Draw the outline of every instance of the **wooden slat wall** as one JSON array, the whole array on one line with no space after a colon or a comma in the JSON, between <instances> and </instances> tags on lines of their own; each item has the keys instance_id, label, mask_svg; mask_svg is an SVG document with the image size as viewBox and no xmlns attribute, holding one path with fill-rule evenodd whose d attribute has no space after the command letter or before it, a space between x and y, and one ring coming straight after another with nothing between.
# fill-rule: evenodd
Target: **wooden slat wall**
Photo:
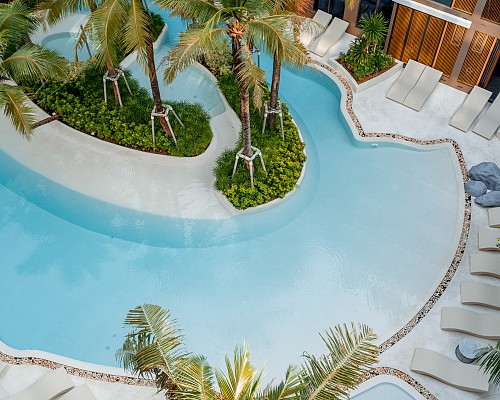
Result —
<instances>
[{"instance_id":1,"label":"wooden slat wall","mask_svg":"<svg viewBox=\"0 0 500 400\"><path fill-rule=\"evenodd\" d=\"M488 20L495 23L500 23L500 0L488 0L483 11L481 18Z\"/></svg>"},{"instance_id":2,"label":"wooden slat wall","mask_svg":"<svg viewBox=\"0 0 500 400\"><path fill-rule=\"evenodd\" d=\"M403 48L405 38L410 19L411 13L411 9L404 6L398 5L397 14L393 27L390 44L387 52L397 59L400 59Z\"/></svg>"},{"instance_id":3,"label":"wooden slat wall","mask_svg":"<svg viewBox=\"0 0 500 400\"><path fill-rule=\"evenodd\" d=\"M462 11L466 13L472 14L476 5L477 1L478 0L454 0L452 4L452 8Z\"/></svg>"},{"instance_id":4,"label":"wooden slat wall","mask_svg":"<svg viewBox=\"0 0 500 400\"><path fill-rule=\"evenodd\" d=\"M441 36L442 29L445 23L444 21L434 17L430 17L429 24L426 33L421 51L419 56L418 61L428 66L432 66L434 59L435 53L440 40Z\"/></svg>"},{"instance_id":5,"label":"wooden slat wall","mask_svg":"<svg viewBox=\"0 0 500 400\"><path fill-rule=\"evenodd\" d=\"M463 65L458 78L459 82L472 86L477 85L481 77L482 72L495 42L495 38L484 33L477 31L475 33Z\"/></svg>"},{"instance_id":6,"label":"wooden slat wall","mask_svg":"<svg viewBox=\"0 0 500 400\"><path fill-rule=\"evenodd\" d=\"M402 59L403 63L407 63L410 58L416 60L420 46L421 41L428 15L418 11L415 11L413 17L407 41L405 47Z\"/></svg>"},{"instance_id":7,"label":"wooden slat wall","mask_svg":"<svg viewBox=\"0 0 500 400\"><path fill-rule=\"evenodd\" d=\"M433 67L443 72L444 75L449 77L451 74L463 40L466 28L447 22L444 34L441 41L439 51L435 61Z\"/></svg>"}]
</instances>

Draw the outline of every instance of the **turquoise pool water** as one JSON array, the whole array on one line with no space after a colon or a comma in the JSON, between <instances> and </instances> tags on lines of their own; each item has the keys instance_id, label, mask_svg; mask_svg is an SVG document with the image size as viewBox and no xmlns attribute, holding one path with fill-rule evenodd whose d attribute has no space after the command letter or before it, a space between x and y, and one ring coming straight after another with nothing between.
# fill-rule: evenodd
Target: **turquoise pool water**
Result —
<instances>
[{"instance_id":1,"label":"turquoise pool water","mask_svg":"<svg viewBox=\"0 0 500 400\"><path fill-rule=\"evenodd\" d=\"M30 171L0 150L0 237L1 249L0 291L9 306L0 308L0 339L13 348L43 350L94 363L115 365L114 354L123 341L122 321L128 309L149 301L171 309L183 329L189 351L205 354L214 365L222 366L224 354L232 352L235 342L248 341L256 366L266 364L267 378L282 377L288 363L301 363L301 353L324 351L318 333L337 323L355 321L370 324L384 340L402 327L427 301L448 267L458 242L456 233L461 223L460 206L462 190L448 149L417 150L404 146L379 144L378 149L354 141L339 110L340 94L336 85L324 75L307 68L301 72L284 70L280 96L287 102L307 144L307 169L301 188L285 202L265 210L224 220L186 220L158 217L115 207L70 191ZM263 68L271 67L264 58Z\"/></svg>"},{"instance_id":2,"label":"turquoise pool water","mask_svg":"<svg viewBox=\"0 0 500 400\"><path fill-rule=\"evenodd\" d=\"M409 394L405 390L394 384L385 382L376 385L357 395L350 398L353 400L417 400Z\"/></svg>"},{"instance_id":3,"label":"turquoise pool water","mask_svg":"<svg viewBox=\"0 0 500 400\"><path fill-rule=\"evenodd\" d=\"M77 38L77 34L73 33L65 32L61 32L44 37L41 42L41 45L50 49L58 51L65 58L70 61L75 61L75 46ZM88 50L86 46L77 49L78 55L78 60L83 61L90 59L89 50L92 53L93 49L91 41L89 42L89 48Z\"/></svg>"}]
</instances>

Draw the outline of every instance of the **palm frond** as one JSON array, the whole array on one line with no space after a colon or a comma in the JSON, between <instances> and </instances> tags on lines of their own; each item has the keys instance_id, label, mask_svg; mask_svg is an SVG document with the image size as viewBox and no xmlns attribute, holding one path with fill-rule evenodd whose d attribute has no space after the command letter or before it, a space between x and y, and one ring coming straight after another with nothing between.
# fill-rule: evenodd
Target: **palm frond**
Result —
<instances>
[{"instance_id":1,"label":"palm frond","mask_svg":"<svg viewBox=\"0 0 500 400\"><path fill-rule=\"evenodd\" d=\"M161 7L172 11L172 15L180 16L186 19L197 20L203 24L209 19L219 10L213 3L213 1L205 0L192 0L188 1L184 0L154 0L152 4L156 4Z\"/></svg>"},{"instance_id":2,"label":"palm frond","mask_svg":"<svg viewBox=\"0 0 500 400\"><path fill-rule=\"evenodd\" d=\"M304 366L305 374L305 382L311 391L308 400L331 400L344 398L348 396L349 392L358 385L361 377L377 362L378 348L372 343L377 337L370 328L362 324L357 329L352 323L350 331L345 323L329 330L322 338L328 348L328 354L317 357L309 354L305 354L306 361Z\"/></svg>"},{"instance_id":3,"label":"palm frond","mask_svg":"<svg viewBox=\"0 0 500 400\"><path fill-rule=\"evenodd\" d=\"M228 46L225 28L205 29L193 28L186 32L180 34L179 40L179 44L170 54L167 58L168 66L165 70L163 78L167 84L172 82L176 75L181 71L198 61L199 57L207 52L216 52L221 50Z\"/></svg>"},{"instance_id":4,"label":"palm frond","mask_svg":"<svg viewBox=\"0 0 500 400\"><path fill-rule=\"evenodd\" d=\"M33 78L37 79L41 78L45 79L52 78L57 79L62 77L67 69L67 61L60 55L56 52L31 44L26 44L10 56L0 62L0 69L7 72L10 78L16 80L26 78L32 79Z\"/></svg>"},{"instance_id":5,"label":"palm frond","mask_svg":"<svg viewBox=\"0 0 500 400\"><path fill-rule=\"evenodd\" d=\"M215 369L215 374L222 396L226 400L241 400L252 399L257 390L262 377L262 372L258 373L256 369L250 364L250 354L247 346L244 344L240 346L236 345L234 350L233 359L233 365L227 354L225 358L226 368L226 376L221 369Z\"/></svg>"},{"instance_id":6,"label":"palm frond","mask_svg":"<svg viewBox=\"0 0 500 400\"><path fill-rule=\"evenodd\" d=\"M259 400L297 400L301 399L305 386L302 376L304 372L302 368L293 366L289 366L286 372L284 381L280 382L280 384L276 385L269 384L258 397Z\"/></svg>"},{"instance_id":7,"label":"palm frond","mask_svg":"<svg viewBox=\"0 0 500 400\"><path fill-rule=\"evenodd\" d=\"M25 1L19 0L15 0L8 4L0 4L0 32L3 38L15 39L26 35L26 36L33 32L36 27L37 21L35 14L31 13L31 10L29 6Z\"/></svg>"},{"instance_id":8,"label":"palm frond","mask_svg":"<svg viewBox=\"0 0 500 400\"><path fill-rule=\"evenodd\" d=\"M126 0L106 0L96 11L92 13L89 22L91 24L93 36L97 45L95 57L95 63L99 66L105 65L106 60L110 60L113 64L118 64L118 53L121 48L123 36L122 31L123 26L127 23L127 18L130 8ZM85 29L80 35L76 45L80 47L83 43L84 34L90 29Z\"/></svg>"},{"instance_id":9,"label":"palm frond","mask_svg":"<svg viewBox=\"0 0 500 400\"><path fill-rule=\"evenodd\" d=\"M159 389L168 389L176 386L176 375L178 370L185 362L187 355L183 345L183 340L175 320L171 319L170 312L156 305L144 304L132 310L127 314L124 324L134 330L128 334L122 347L116 354L117 359L125 369L137 374L154 378Z\"/></svg>"},{"instance_id":10,"label":"palm frond","mask_svg":"<svg viewBox=\"0 0 500 400\"><path fill-rule=\"evenodd\" d=\"M70 15L79 12L84 12L87 8L91 8L89 2L84 0L47 0L42 2L37 5L37 10L39 11L43 18L42 17L43 22L49 25L53 25Z\"/></svg>"},{"instance_id":11,"label":"palm frond","mask_svg":"<svg viewBox=\"0 0 500 400\"><path fill-rule=\"evenodd\" d=\"M500 340L494 348L490 345L480 350L477 361L480 363L480 367L485 373L490 375L489 382L495 385L500 384Z\"/></svg>"},{"instance_id":12,"label":"palm frond","mask_svg":"<svg viewBox=\"0 0 500 400\"><path fill-rule=\"evenodd\" d=\"M123 39L126 54L137 50L137 60L146 72L153 73L156 71L148 71L147 62L148 50L153 44L153 40L151 30L151 18L149 13L144 6L143 0L129 0L129 5L128 14L126 18L126 22L123 33Z\"/></svg>"},{"instance_id":13,"label":"palm frond","mask_svg":"<svg viewBox=\"0 0 500 400\"><path fill-rule=\"evenodd\" d=\"M29 104L29 99L19 87L9 85L4 83L0 83L0 106L2 109L4 114L11 120L17 131L21 133L25 138L29 139L32 133L33 125L35 122L35 117Z\"/></svg>"},{"instance_id":14,"label":"palm frond","mask_svg":"<svg viewBox=\"0 0 500 400\"><path fill-rule=\"evenodd\" d=\"M175 396L178 400L221 400L214 388L214 374L213 369L208 363L205 357L201 356L191 356L183 365L179 370L177 374L177 379L178 389L171 390L170 393Z\"/></svg>"}]
</instances>

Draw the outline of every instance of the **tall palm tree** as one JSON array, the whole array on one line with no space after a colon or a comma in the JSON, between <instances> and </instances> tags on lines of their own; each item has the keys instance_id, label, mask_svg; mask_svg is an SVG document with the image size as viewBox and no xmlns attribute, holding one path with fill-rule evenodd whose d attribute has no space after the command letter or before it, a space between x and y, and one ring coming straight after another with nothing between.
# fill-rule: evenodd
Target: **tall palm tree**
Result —
<instances>
[{"instance_id":1,"label":"tall palm tree","mask_svg":"<svg viewBox=\"0 0 500 400\"><path fill-rule=\"evenodd\" d=\"M276 110L278 98L281 73L281 67L283 63L297 67L302 67L310 61L307 50L300 41L300 30L303 23L310 14L312 7L312 0L275 0L273 12L276 16L288 13L292 22L291 29L287 31L290 36L289 40L285 43L277 43L275 52L273 54L273 67L269 105L272 110ZM276 114L272 112L269 116L270 131L276 130ZM294 46L285 46L292 43Z\"/></svg>"},{"instance_id":2,"label":"tall palm tree","mask_svg":"<svg viewBox=\"0 0 500 400\"><path fill-rule=\"evenodd\" d=\"M79 12L84 12L89 9L92 15L102 5L94 0L45 0L40 3L37 8L42 14L46 23L52 25L58 22L69 15ZM107 46L101 48L100 56L96 57L97 65L106 67L109 76L114 77L117 73L114 65L118 64L117 55L117 51L119 47L116 41L115 35L108 35L99 27L92 26L93 19L89 19L80 32L75 47L75 55L78 47L82 45L89 31L104 35L108 40ZM120 94L118 85L112 84L115 101L119 103Z\"/></svg>"},{"instance_id":3,"label":"tall palm tree","mask_svg":"<svg viewBox=\"0 0 500 400\"><path fill-rule=\"evenodd\" d=\"M21 39L29 37L29 33L33 31L39 21L28 5L22 0L15 0L8 4L0 4L0 106L4 114L8 116L18 131L28 139L32 133L35 120L34 115L29 104L29 99L25 93L12 82L24 79L41 79L58 78L64 75L67 68L67 61L55 52L43 48L33 44L28 41L23 44Z\"/></svg>"},{"instance_id":4,"label":"tall palm tree","mask_svg":"<svg viewBox=\"0 0 500 400\"><path fill-rule=\"evenodd\" d=\"M145 304L130 311L125 320L125 325L132 328L132 332L127 335L124 345L117 353L117 359L129 371L141 376L155 379L158 390L164 392L168 399L183 400L251 400L335 400L347 397L350 390L356 387L362 377L377 361L378 347L372 344L376 337L370 328L360 325L357 329L353 324L350 329L344 324L329 330L323 338L328 350L327 354L319 356L305 355L306 361L303 367L288 367L284 380L278 384L270 383L261 390L261 380L263 372L255 369L250 362L250 353L245 345L235 347L232 360L226 355L225 370L213 370L204 357L189 355L184 348L180 332L175 322L171 319L169 311L155 305ZM214 375L220 391L220 397L216 392L214 385Z\"/></svg>"},{"instance_id":5,"label":"tall palm tree","mask_svg":"<svg viewBox=\"0 0 500 400\"><path fill-rule=\"evenodd\" d=\"M172 81L179 72L196 62L202 54L208 51L223 51L227 46L231 46L233 57L233 67L240 92L241 102L241 111L240 115L242 126L243 153L247 158L252 156L250 121L250 93L253 92L254 105L260 107L262 100L265 72L257 66L253 58L252 49L253 43L272 54L278 51L286 52L294 47L293 37L290 36L290 15L286 13L273 15L275 6L272 0L222 0L216 5L211 0L154 0L159 6L171 10L173 14L197 21L197 28L193 28L180 35L180 43L171 53L169 57L169 67L165 70L164 79L168 82Z\"/></svg>"}]
</instances>

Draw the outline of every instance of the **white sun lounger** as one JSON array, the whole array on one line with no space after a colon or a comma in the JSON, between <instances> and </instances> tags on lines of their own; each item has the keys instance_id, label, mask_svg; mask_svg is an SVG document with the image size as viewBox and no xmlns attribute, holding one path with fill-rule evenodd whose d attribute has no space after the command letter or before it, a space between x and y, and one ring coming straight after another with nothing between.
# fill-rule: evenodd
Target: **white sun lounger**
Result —
<instances>
[{"instance_id":1,"label":"white sun lounger","mask_svg":"<svg viewBox=\"0 0 500 400\"><path fill-rule=\"evenodd\" d=\"M488 101L492 93L489 91L479 87L475 86L469 94L464 102L454 115L450 121L450 125L465 132L469 130L473 122L478 116Z\"/></svg>"},{"instance_id":2,"label":"white sun lounger","mask_svg":"<svg viewBox=\"0 0 500 400\"><path fill-rule=\"evenodd\" d=\"M482 116L474 127L473 132L488 139L490 139L494 136L498 129L500 125L500 96L497 97L483 116Z\"/></svg>"},{"instance_id":3,"label":"white sun lounger","mask_svg":"<svg viewBox=\"0 0 500 400\"><path fill-rule=\"evenodd\" d=\"M434 90L442 76L442 72L427 66L424 70L414 87L410 91L404 100L403 104L417 111L420 111L422 107Z\"/></svg>"},{"instance_id":4,"label":"white sun lounger","mask_svg":"<svg viewBox=\"0 0 500 400\"><path fill-rule=\"evenodd\" d=\"M479 239L479 249L481 250L496 251L500 251L500 247L499 249L496 244L500 243L500 230L496 229L492 229L494 230L489 230L479 231L478 235Z\"/></svg>"},{"instance_id":5,"label":"white sun lounger","mask_svg":"<svg viewBox=\"0 0 500 400\"><path fill-rule=\"evenodd\" d=\"M476 275L489 275L494 276L500 279L500 254L492 252L479 252L470 255L470 270L471 274Z\"/></svg>"},{"instance_id":6,"label":"white sun lounger","mask_svg":"<svg viewBox=\"0 0 500 400\"><path fill-rule=\"evenodd\" d=\"M9 365L6 363L0 361L0 378L6 373L9 368Z\"/></svg>"},{"instance_id":7,"label":"white sun lounger","mask_svg":"<svg viewBox=\"0 0 500 400\"><path fill-rule=\"evenodd\" d=\"M308 50L322 57L326 54L329 49L341 39L345 32L349 24L349 23L343 20L338 18L334 18L332 22L325 31L320 36L316 38L308 48Z\"/></svg>"},{"instance_id":8,"label":"white sun lounger","mask_svg":"<svg viewBox=\"0 0 500 400\"><path fill-rule=\"evenodd\" d=\"M71 379L66 372L64 368L57 368L59 369L52 370L48 372L30 386L21 392L7 398L7 400L34 400L38 399L43 400L51 400L58 396L67 392L72 389L74 385Z\"/></svg>"},{"instance_id":9,"label":"white sun lounger","mask_svg":"<svg viewBox=\"0 0 500 400\"><path fill-rule=\"evenodd\" d=\"M479 282L468 281L461 283L461 300L462 304L473 305L478 305L498 309L500 309L500 287Z\"/></svg>"},{"instance_id":10,"label":"white sun lounger","mask_svg":"<svg viewBox=\"0 0 500 400\"><path fill-rule=\"evenodd\" d=\"M489 390L488 376L481 372L478 365L464 364L459 361L451 359L439 353L427 349L417 348L415 350L411 366L411 370L417 373L430 376L444 383L459 389L467 391L483 393Z\"/></svg>"},{"instance_id":11,"label":"white sun lounger","mask_svg":"<svg viewBox=\"0 0 500 400\"><path fill-rule=\"evenodd\" d=\"M484 314L462 308L452 307L443 307L441 314L441 329L448 331L452 331L463 332L471 335L494 340L500 340L500 314Z\"/></svg>"},{"instance_id":12,"label":"white sun lounger","mask_svg":"<svg viewBox=\"0 0 500 400\"><path fill-rule=\"evenodd\" d=\"M88 385L84 384L75 387L71 390L57 399L58 400L97 400L95 396Z\"/></svg>"},{"instance_id":13,"label":"white sun lounger","mask_svg":"<svg viewBox=\"0 0 500 400\"><path fill-rule=\"evenodd\" d=\"M314 32L317 27L314 27L312 23L310 25L309 20L304 23L308 25L302 30L300 35L300 39L304 46L307 48L317 36L319 36L320 32L316 33ZM325 29L331 21L333 17L332 15L320 10L317 10L312 20L321 26Z\"/></svg>"},{"instance_id":14,"label":"white sun lounger","mask_svg":"<svg viewBox=\"0 0 500 400\"><path fill-rule=\"evenodd\" d=\"M496 228L500 228L500 207L494 207L488 209L488 214L489 226L492 227Z\"/></svg>"},{"instance_id":15,"label":"white sun lounger","mask_svg":"<svg viewBox=\"0 0 500 400\"><path fill-rule=\"evenodd\" d=\"M394 83L389 90L386 97L396 102L403 103L405 99L415 85L416 85L426 66L413 60L409 60L403 71L399 77Z\"/></svg>"}]
</instances>

